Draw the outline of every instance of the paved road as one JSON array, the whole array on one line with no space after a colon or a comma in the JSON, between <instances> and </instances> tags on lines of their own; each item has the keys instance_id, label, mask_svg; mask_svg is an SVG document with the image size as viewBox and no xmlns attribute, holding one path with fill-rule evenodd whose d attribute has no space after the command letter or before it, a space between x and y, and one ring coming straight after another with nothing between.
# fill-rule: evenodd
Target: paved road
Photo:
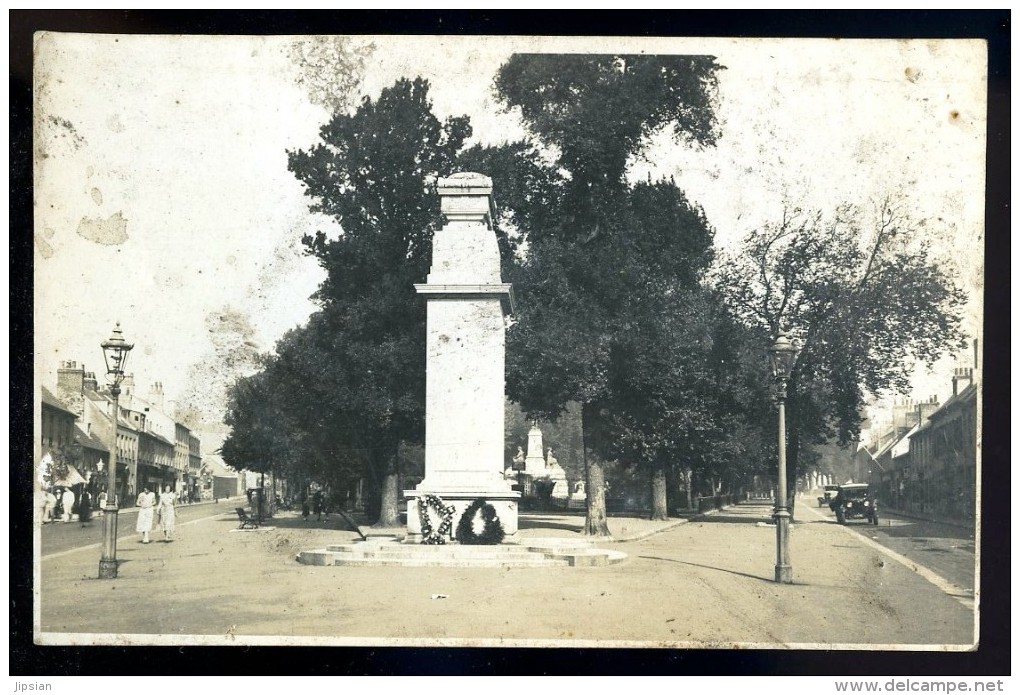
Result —
<instances>
[{"instance_id":1,"label":"paved road","mask_svg":"<svg viewBox=\"0 0 1020 695\"><path fill-rule=\"evenodd\" d=\"M240 531L223 504L190 511L217 515L182 523L176 543L143 545L129 540L119 547L120 570L116 582L95 580L98 551L56 553L40 564L37 641L41 644L74 644L87 632L89 643L100 644L102 632L111 644L194 644L198 635L204 644L312 644L435 646L440 638L449 646L645 646L682 648L785 645L800 648L833 649L843 646L908 645L912 648L971 649L974 638L974 609L930 580L925 572L891 559L876 541L801 508L792 534L795 584L774 583L775 531L768 525L769 505L743 505L681 524L663 524L664 531L638 541L611 544L629 555L624 562L606 567L509 568L492 567L318 567L296 563L296 552L357 540L337 519L310 524L291 512L258 530ZM533 521L553 532L575 521L547 515ZM147 611L124 609L144 605Z\"/></svg>"},{"instance_id":2,"label":"paved road","mask_svg":"<svg viewBox=\"0 0 1020 695\"><path fill-rule=\"evenodd\" d=\"M964 589L972 595L975 587L975 534L973 528L963 528L959 526L915 519L889 513L881 513L879 526L873 526L865 522L851 522L845 527L864 536L930 570L947 581ZM814 512L833 524L837 524L834 514L827 508L818 509L808 507Z\"/></svg>"},{"instance_id":3,"label":"paved road","mask_svg":"<svg viewBox=\"0 0 1020 695\"><path fill-rule=\"evenodd\" d=\"M104 520L101 516L96 516L90 523L83 525L77 521L48 523L41 527L41 555L43 559L54 554L101 543L102 539ZM222 500L218 503L202 503L190 505L181 505L177 507L177 525L205 517L221 515L240 505L243 500L239 497L235 500ZM118 536L119 542L137 535L135 529L137 514L137 508L128 508L118 514ZM158 527L154 525L153 540L160 537Z\"/></svg>"}]
</instances>

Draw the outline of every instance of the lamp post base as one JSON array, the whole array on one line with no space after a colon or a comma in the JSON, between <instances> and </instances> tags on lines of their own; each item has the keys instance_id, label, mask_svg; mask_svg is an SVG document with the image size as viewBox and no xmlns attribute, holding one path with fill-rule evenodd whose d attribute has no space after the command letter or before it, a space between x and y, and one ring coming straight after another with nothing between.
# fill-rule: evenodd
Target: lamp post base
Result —
<instances>
[{"instance_id":1,"label":"lamp post base","mask_svg":"<svg viewBox=\"0 0 1020 695\"><path fill-rule=\"evenodd\" d=\"M785 583L789 584L793 583L792 565L775 565L775 583Z\"/></svg>"},{"instance_id":2,"label":"lamp post base","mask_svg":"<svg viewBox=\"0 0 1020 695\"><path fill-rule=\"evenodd\" d=\"M115 560L100 560L99 567L99 579L113 579L117 578L118 572L118 562Z\"/></svg>"},{"instance_id":3,"label":"lamp post base","mask_svg":"<svg viewBox=\"0 0 1020 695\"><path fill-rule=\"evenodd\" d=\"M103 527L103 548L99 568L99 579L117 579L118 567L116 556L118 524L118 508L115 503L108 503L104 510Z\"/></svg>"},{"instance_id":4,"label":"lamp post base","mask_svg":"<svg viewBox=\"0 0 1020 695\"><path fill-rule=\"evenodd\" d=\"M792 565L790 559L789 549L790 513L784 508L780 508L775 515L777 538L777 561L775 567L775 582L791 584L793 580Z\"/></svg>"}]
</instances>

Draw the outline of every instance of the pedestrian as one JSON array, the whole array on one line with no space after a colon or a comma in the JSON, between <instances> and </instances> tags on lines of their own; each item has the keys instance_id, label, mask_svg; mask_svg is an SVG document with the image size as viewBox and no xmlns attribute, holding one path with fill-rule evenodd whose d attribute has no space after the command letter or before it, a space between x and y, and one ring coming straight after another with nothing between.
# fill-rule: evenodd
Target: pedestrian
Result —
<instances>
[{"instance_id":1,"label":"pedestrian","mask_svg":"<svg viewBox=\"0 0 1020 695\"><path fill-rule=\"evenodd\" d=\"M170 485L166 485L164 491L161 495L159 500L160 522L164 537L164 542L172 542L175 528L175 505L176 495L172 490Z\"/></svg>"},{"instance_id":2,"label":"pedestrian","mask_svg":"<svg viewBox=\"0 0 1020 695\"><path fill-rule=\"evenodd\" d=\"M155 494L149 490L148 486L143 486L143 492L136 498L136 504L139 508L138 517L136 521L136 531L142 534L142 543L150 543L149 535L152 530L155 500Z\"/></svg>"},{"instance_id":3,"label":"pedestrian","mask_svg":"<svg viewBox=\"0 0 1020 695\"><path fill-rule=\"evenodd\" d=\"M33 506L34 516L34 520L36 524L40 524L44 523L45 515L45 510L47 502L46 493L43 489L37 489L34 494Z\"/></svg>"},{"instance_id":4,"label":"pedestrian","mask_svg":"<svg viewBox=\"0 0 1020 695\"><path fill-rule=\"evenodd\" d=\"M96 512L96 516L102 516L107 502L107 493L104 488L99 494L98 499L98 506Z\"/></svg>"},{"instance_id":5,"label":"pedestrian","mask_svg":"<svg viewBox=\"0 0 1020 695\"><path fill-rule=\"evenodd\" d=\"M310 508L307 493L303 492L301 496L301 500L302 514L303 521L307 522L310 512Z\"/></svg>"},{"instance_id":6,"label":"pedestrian","mask_svg":"<svg viewBox=\"0 0 1020 695\"><path fill-rule=\"evenodd\" d=\"M83 489L80 501L79 502L79 520L83 529L86 524L91 522L91 496L87 489Z\"/></svg>"},{"instance_id":7,"label":"pedestrian","mask_svg":"<svg viewBox=\"0 0 1020 695\"><path fill-rule=\"evenodd\" d=\"M48 490L45 493L45 504L43 512L43 524L54 522L54 513L58 502L57 498L52 491Z\"/></svg>"},{"instance_id":8,"label":"pedestrian","mask_svg":"<svg viewBox=\"0 0 1020 695\"><path fill-rule=\"evenodd\" d=\"M68 524L72 519L72 510L74 505L75 497L73 492L70 488L65 488L62 496L63 516L63 522Z\"/></svg>"}]
</instances>

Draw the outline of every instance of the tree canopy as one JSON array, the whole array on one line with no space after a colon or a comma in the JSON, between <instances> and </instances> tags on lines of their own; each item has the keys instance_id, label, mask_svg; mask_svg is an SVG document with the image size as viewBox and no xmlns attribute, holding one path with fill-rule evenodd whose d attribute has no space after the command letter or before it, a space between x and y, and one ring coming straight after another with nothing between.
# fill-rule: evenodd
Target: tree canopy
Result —
<instances>
[{"instance_id":1,"label":"tree canopy","mask_svg":"<svg viewBox=\"0 0 1020 695\"><path fill-rule=\"evenodd\" d=\"M471 129L465 116L440 122L432 113L426 80L399 80L375 100L364 98L353 114L337 112L320 131L320 142L309 149L289 152L289 165L313 202L309 209L334 217L343 230L336 239L321 232L304 238L305 246L327 273L315 297L321 307L304 326L294 330L278 343L275 357L268 366L278 390L274 399L287 416L279 419L298 434L311 461L327 457L316 470L321 472L363 469L378 496L379 524L397 524L397 451L401 442L422 442L424 434L425 341L425 309L413 286L427 277L432 234L441 223L435 178L453 173L456 157Z\"/></svg>"},{"instance_id":2,"label":"tree canopy","mask_svg":"<svg viewBox=\"0 0 1020 695\"><path fill-rule=\"evenodd\" d=\"M790 380L789 399L790 457L793 466L801 443L820 443L834 438L844 445L858 437L865 394L891 389L906 390L914 361L931 364L948 348L962 347L961 310L965 298L947 265L937 261L921 221L912 220L905 211L906 201L884 200L871 212L859 206L841 205L830 215L793 209L748 237L738 252L724 256L715 273L716 282L732 310L749 325L765 330L773 337L784 331L799 340L800 352Z\"/></svg>"},{"instance_id":3,"label":"tree canopy","mask_svg":"<svg viewBox=\"0 0 1020 695\"><path fill-rule=\"evenodd\" d=\"M626 181L627 166L651 135L670 125L678 139L698 146L714 144L717 133L714 105L718 65L709 57L669 56L514 55L500 70L495 83L500 100L509 108L517 108L534 136L554 158L546 178L555 216L548 216L538 225L534 215L524 215L527 255L512 277L520 310L508 334L508 393L530 413L554 419L571 400L581 403L588 496L587 534L608 535L601 458L612 454L610 426L626 409L627 399L619 390L637 370L661 368L654 356L664 354L642 339L656 333L662 310L677 311L669 302L678 290L692 285L711 258L712 232L702 212L670 181L632 183Z\"/></svg>"}]
</instances>

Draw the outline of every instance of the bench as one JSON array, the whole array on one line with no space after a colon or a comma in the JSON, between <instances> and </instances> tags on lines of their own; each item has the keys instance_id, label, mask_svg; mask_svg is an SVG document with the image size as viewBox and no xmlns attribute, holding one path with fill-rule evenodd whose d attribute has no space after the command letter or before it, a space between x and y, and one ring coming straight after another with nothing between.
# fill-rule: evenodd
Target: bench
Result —
<instances>
[{"instance_id":1,"label":"bench","mask_svg":"<svg viewBox=\"0 0 1020 695\"><path fill-rule=\"evenodd\" d=\"M259 527L259 521L255 517L248 515L248 514L243 507L237 507L236 510L240 524L238 529L255 529Z\"/></svg>"}]
</instances>

